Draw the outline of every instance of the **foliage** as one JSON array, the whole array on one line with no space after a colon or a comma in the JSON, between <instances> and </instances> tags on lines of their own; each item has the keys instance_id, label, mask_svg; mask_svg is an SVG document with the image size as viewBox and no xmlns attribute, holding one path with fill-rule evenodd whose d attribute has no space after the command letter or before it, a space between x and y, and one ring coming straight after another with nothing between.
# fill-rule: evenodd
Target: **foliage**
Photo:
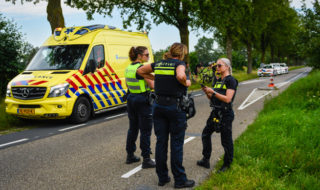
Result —
<instances>
[{"instance_id":1,"label":"foliage","mask_svg":"<svg viewBox=\"0 0 320 190\"><path fill-rule=\"evenodd\" d=\"M301 41L302 46L299 47L304 49L301 53L304 57L308 57L307 58L308 65L318 69L320 68L320 5L318 0L316 0L313 4L313 9L307 9L305 4L302 9L305 15L301 15L302 17L302 21L304 29L305 30L300 33L301 37Z\"/></svg>"},{"instance_id":2,"label":"foliage","mask_svg":"<svg viewBox=\"0 0 320 190\"><path fill-rule=\"evenodd\" d=\"M214 52L213 46L214 40L212 38L208 38L204 36L205 37L200 38L194 48L197 53L199 61L205 65L209 64L208 63L213 61L213 50Z\"/></svg>"},{"instance_id":3,"label":"foliage","mask_svg":"<svg viewBox=\"0 0 320 190\"><path fill-rule=\"evenodd\" d=\"M196 68L196 65L200 62L197 60L199 60L197 52L190 52L189 55L190 65L189 65L192 72L194 72Z\"/></svg>"},{"instance_id":4,"label":"foliage","mask_svg":"<svg viewBox=\"0 0 320 190\"><path fill-rule=\"evenodd\" d=\"M67 4L73 7L79 8L85 10L89 19L92 19L92 15L96 12L100 14L111 16L112 10L116 7L120 10L121 16L123 19L123 25L125 29L135 23L138 29L144 29L151 30L151 24L159 25L159 24L163 23L174 26L179 30L181 42L187 46L189 51L189 31L188 27L192 24L194 11L198 9L198 5L197 1L183 0L159 0L155 1L125 0L111 0L95 1L95 2L83 0L67 0Z\"/></svg>"},{"instance_id":5,"label":"foliage","mask_svg":"<svg viewBox=\"0 0 320 190\"><path fill-rule=\"evenodd\" d=\"M154 56L154 60L155 62L158 61L162 60L163 58L164 53L168 52L170 47L169 45L166 49L161 49L157 51L154 51L153 56Z\"/></svg>"},{"instance_id":6,"label":"foliage","mask_svg":"<svg viewBox=\"0 0 320 190\"><path fill-rule=\"evenodd\" d=\"M24 64L19 61L23 58L21 55L21 48L23 47L22 34L18 31L18 27L16 25L13 21L7 19L0 14L0 70L0 97L5 95L6 89L8 82L20 72L24 68Z\"/></svg>"}]
</instances>

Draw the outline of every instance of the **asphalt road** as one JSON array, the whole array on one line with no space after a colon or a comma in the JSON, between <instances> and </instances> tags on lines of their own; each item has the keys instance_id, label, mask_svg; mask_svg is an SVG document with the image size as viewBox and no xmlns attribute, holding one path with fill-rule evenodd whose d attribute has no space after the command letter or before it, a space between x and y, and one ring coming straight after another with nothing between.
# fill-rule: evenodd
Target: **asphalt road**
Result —
<instances>
[{"instance_id":1,"label":"asphalt road","mask_svg":"<svg viewBox=\"0 0 320 190\"><path fill-rule=\"evenodd\" d=\"M173 180L162 188L157 186L158 180L154 169L141 169L141 162L128 165L124 163L126 156L125 147L126 135L128 127L128 120L125 109L121 109L100 115L87 123L82 125L75 125L65 124L67 120L38 122L42 127L8 135L0 136L0 190L33 189L118 189L173 189ZM278 94L296 80L307 75L311 68L304 68L292 71L288 74L274 77L274 83L280 90L263 90L270 82L268 77L242 82L239 86L234 104L235 118L233 125L233 138L236 139L256 117L258 113L263 107L263 101ZM194 91L197 112L196 116L188 121L188 128L186 132L184 151L184 165L188 178L195 180L197 185L207 178L212 171L215 164L224 153L220 142L220 134L214 133L212 137L213 151L211 161L211 170L196 166L196 161L202 157L201 133L210 112L209 102L201 91ZM151 149L155 152L155 138L154 133L151 138ZM168 159L168 166L170 169L170 153ZM141 151L137 149L136 155L140 155ZM172 173L168 172L172 179ZM139 140L136 146L139 147Z\"/></svg>"}]
</instances>

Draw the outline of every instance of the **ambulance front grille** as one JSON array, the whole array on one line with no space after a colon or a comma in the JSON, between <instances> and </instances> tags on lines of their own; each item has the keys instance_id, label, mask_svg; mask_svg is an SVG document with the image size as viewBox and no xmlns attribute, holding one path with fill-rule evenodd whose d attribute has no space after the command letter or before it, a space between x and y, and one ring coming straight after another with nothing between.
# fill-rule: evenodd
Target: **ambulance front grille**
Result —
<instances>
[{"instance_id":1,"label":"ambulance front grille","mask_svg":"<svg viewBox=\"0 0 320 190\"><path fill-rule=\"evenodd\" d=\"M46 92L46 87L12 87L12 93L14 98L25 100L38 99L39 99L43 98Z\"/></svg>"}]
</instances>

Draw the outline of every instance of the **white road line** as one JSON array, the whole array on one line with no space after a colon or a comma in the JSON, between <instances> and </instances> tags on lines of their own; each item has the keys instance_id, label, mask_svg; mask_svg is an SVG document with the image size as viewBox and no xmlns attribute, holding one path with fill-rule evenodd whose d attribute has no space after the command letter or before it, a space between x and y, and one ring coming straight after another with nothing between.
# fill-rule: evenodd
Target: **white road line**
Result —
<instances>
[{"instance_id":1,"label":"white road line","mask_svg":"<svg viewBox=\"0 0 320 190\"><path fill-rule=\"evenodd\" d=\"M253 88L253 90L249 95L238 108L238 110L242 110L246 108L248 106L250 105L248 105L244 107L244 105L247 101L254 93L257 89L256 87L254 90Z\"/></svg>"},{"instance_id":2,"label":"white road line","mask_svg":"<svg viewBox=\"0 0 320 190\"><path fill-rule=\"evenodd\" d=\"M0 145L0 148L13 144L25 141L30 140L26 138L24 139L22 139L15 141L3 144Z\"/></svg>"},{"instance_id":3,"label":"white road line","mask_svg":"<svg viewBox=\"0 0 320 190\"><path fill-rule=\"evenodd\" d=\"M128 178L132 175L138 172L142 169L142 165L139 165L139 166L122 175L121 178ZM197 137L191 137L187 138L185 141L184 139L184 144L185 144L196 138ZM154 158L153 161L155 161Z\"/></svg>"},{"instance_id":4,"label":"white road line","mask_svg":"<svg viewBox=\"0 0 320 190\"><path fill-rule=\"evenodd\" d=\"M72 129L80 127L85 125L87 124L81 124L77 125L70 127L58 130L60 131L60 132Z\"/></svg>"},{"instance_id":5,"label":"white road line","mask_svg":"<svg viewBox=\"0 0 320 190\"><path fill-rule=\"evenodd\" d=\"M114 118L125 115L127 114L123 113L121 114L120 114L112 116L105 118L105 120Z\"/></svg>"},{"instance_id":6,"label":"white road line","mask_svg":"<svg viewBox=\"0 0 320 190\"><path fill-rule=\"evenodd\" d=\"M188 139L184 140L184 144L185 144L196 138L197 137L189 137Z\"/></svg>"},{"instance_id":7,"label":"white road line","mask_svg":"<svg viewBox=\"0 0 320 190\"><path fill-rule=\"evenodd\" d=\"M264 81L268 79L263 79L261 80L255 80L244 82L239 83L242 85L247 84L258 82Z\"/></svg>"},{"instance_id":8,"label":"white road line","mask_svg":"<svg viewBox=\"0 0 320 190\"><path fill-rule=\"evenodd\" d=\"M192 96L194 96L195 97L203 95L201 94L196 94Z\"/></svg>"},{"instance_id":9,"label":"white road line","mask_svg":"<svg viewBox=\"0 0 320 190\"><path fill-rule=\"evenodd\" d=\"M245 100L238 108L238 110L242 110L254 103L256 102L265 96L271 93L272 91L273 90L269 90L271 91L263 95L246 105L245 104L250 97L252 96L257 89L256 87L249 95ZM305 72L301 73L288 81L276 84L274 85L278 88L280 88L285 85L289 83L290 82L294 81L294 80L299 78L308 71L303 71Z\"/></svg>"}]
</instances>

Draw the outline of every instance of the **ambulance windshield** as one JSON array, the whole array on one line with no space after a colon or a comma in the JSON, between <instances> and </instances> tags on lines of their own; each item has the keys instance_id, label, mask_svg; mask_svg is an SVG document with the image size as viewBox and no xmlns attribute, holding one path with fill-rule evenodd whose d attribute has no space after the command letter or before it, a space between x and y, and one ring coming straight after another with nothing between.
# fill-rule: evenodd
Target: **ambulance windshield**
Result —
<instances>
[{"instance_id":1,"label":"ambulance windshield","mask_svg":"<svg viewBox=\"0 0 320 190\"><path fill-rule=\"evenodd\" d=\"M28 65L26 69L27 71L46 70L77 70L79 69L87 51L89 45L61 45L57 46L49 46L41 47L30 63Z\"/></svg>"}]
</instances>

